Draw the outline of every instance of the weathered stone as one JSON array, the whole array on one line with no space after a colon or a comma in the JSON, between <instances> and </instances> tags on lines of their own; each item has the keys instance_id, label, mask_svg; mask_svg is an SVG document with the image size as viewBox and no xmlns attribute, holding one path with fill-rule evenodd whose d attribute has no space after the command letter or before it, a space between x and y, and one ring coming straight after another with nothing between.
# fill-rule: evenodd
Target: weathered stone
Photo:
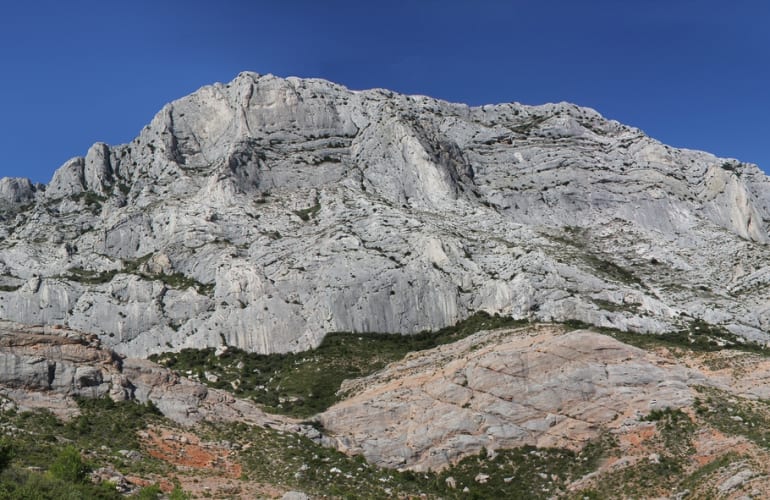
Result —
<instances>
[{"instance_id":1,"label":"weathered stone","mask_svg":"<svg viewBox=\"0 0 770 500\"><path fill-rule=\"evenodd\" d=\"M703 374L680 366L670 366L652 354L621 343L607 336L587 331L566 332L556 325L494 332L483 332L458 342L414 355L366 378L346 382L341 390L352 395L319 416L321 424L329 433L328 442L347 452L364 455L371 462L390 467L404 466L417 470L438 469L483 449L503 449L529 445L578 449L621 416L667 407L679 408L691 404L695 396L691 386L712 384ZM449 380L456 379L462 374L462 392Z\"/></svg>"},{"instance_id":2,"label":"weathered stone","mask_svg":"<svg viewBox=\"0 0 770 500\"><path fill-rule=\"evenodd\" d=\"M74 397L96 398L108 396L118 401L135 400L141 403L151 402L168 418L184 425L190 425L203 420L214 421L235 421L253 424L297 427L294 419L268 416L252 403L237 399L227 393L184 378L147 360L121 358L111 351L100 346L94 339L71 330L47 328L0 322L0 394L12 399L19 407L27 409L45 407L65 417L77 413Z\"/></svg>"},{"instance_id":3,"label":"weathered stone","mask_svg":"<svg viewBox=\"0 0 770 500\"><path fill-rule=\"evenodd\" d=\"M34 197L35 188L29 180L24 178L6 178L0 178L0 201L8 205L16 205L25 204L33 201Z\"/></svg>"},{"instance_id":4,"label":"weathered stone","mask_svg":"<svg viewBox=\"0 0 770 500\"><path fill-rule=\"evenodd\" d=\"M328 331L411 333L450 325L478 310L542 320L574 320L627 330L655 333L686 327L693 317L717 324L748 340L766 342L770 319L770 274L766 247L770 217L770 181L757 167L705 153L671 148L591 110L564 103L528 106L516 103L474 107L377 90L355 92L329 82L243 73L228 84L214 84L165 106L132 143L111 147L98 142L84 156L64 163L44 190L18 179L0 180L0 200L15 214L0 224L0 318L31 324L64 325L100 336L104 344L123 354L142 357L154 352L227 344L262 353L314 348Z\"/></svg>"},{"instance_id":5,"label":"weathered stone","mask_svg":"<svg viewBox=\"0 0 770 500\"><path fill-rule=\"evenodd\" d=\"M718 488L719 492L725 494L744 485L748 481L756 474L753 471L748 469L745 469L738 472L731 476L719 485Z\"/></svg>"},{"instance_id":6,"label":"weathered stone","mask_svg":"<svg viewBox=\"0 0 770 500\"><path fill-rule=\"evenodd\" d=\"M306 494L301 492L293 491L289 491L284 494L281 498L281 500L308 500L311 498Z\"/></svg>"}]
</instances>

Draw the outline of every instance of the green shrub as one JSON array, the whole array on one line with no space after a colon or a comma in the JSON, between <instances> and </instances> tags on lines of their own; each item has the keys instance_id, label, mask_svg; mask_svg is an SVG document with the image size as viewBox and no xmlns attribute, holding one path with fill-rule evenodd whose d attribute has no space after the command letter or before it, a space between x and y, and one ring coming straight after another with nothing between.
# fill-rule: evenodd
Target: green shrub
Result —
<instances>
[{"instance_id":1,"label":"green shrub","mask_svg":"<svg viewBox=\"0 0 770 500\"><path fill-rule=\"evenodd\" d=\"M157 483L143 488L133 497L139 500L156 500L162 496L162 491Z\"/></svg>"},{"instance_id":2,"label":"green shrub","mask_svg":"<svg viewBox=\"0 0 770 500\"><path fill-rule=\"evenodd\" d=\"M293 213L299 217L302 221L308 222L312 218L320 211L321 207L320 203L316 202L314 205L308 208L293 211Z\"/></svg>"},{"instance_id":3,"label":"green shrub","mask_svg":"<svg viewBox=\"0 0 770 500\"><path fill-rule=\"evenodd\" d=\"M96 485L88 482L74 483L61 480L53 477L49 474L44 474L17 467L12 467L0 474L0 498L9 499L59 500L63 499L74 500L117 500L122 498L111 483L103 483Z\"/></svg>"},{"instance_id":4,"label":"green shrub","mask_svg":"<svg viewBox=\"0 0 770 500\"><path fill-rule=\"evenodd\" d=\"M72 446L68 446L63 449L49 467L49 473L53 478L72 483L83 483L89 471L78 450Z\"/></svg>"},{"instance_id":5,"label":"green shrub","mask_svg":"<svg viewBox=\"0 0 770 500\"><path fill-rule=\"evenodd\" d=\"M0 439L0 472L7 469L11 462L14 456L14 450L13 446L10 442L5 439Z\"/></svg>"},{"instance_id":6,"label":"green shrub","mask_svg":"<svg viewBox=\"0 0 770 500\"><path fill-rule=\"evenodd\" d=\"M172 491L168 495L169 500L187 500L191 497L185 493L179 485L176 485Z\"/></svg>"}]
</instances>

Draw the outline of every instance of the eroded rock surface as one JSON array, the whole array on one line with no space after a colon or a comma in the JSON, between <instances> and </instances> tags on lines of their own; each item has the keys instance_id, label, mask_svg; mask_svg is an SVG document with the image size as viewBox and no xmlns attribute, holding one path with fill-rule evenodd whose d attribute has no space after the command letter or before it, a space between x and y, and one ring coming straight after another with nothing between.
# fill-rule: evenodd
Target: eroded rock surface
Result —
<instances>
[{"instance_id":1,"label":"eroded rock surface","mask_svg":"<svg viewBox=\"0 0 770 500\"><path fill-rule=\"evenodd\" d=\"M125 358L99 345L98 338L67 329L23 325L0 322L0 394L10 398L22 409L45 408L64 417L77 412L76 397L90 398L109 397L116 401L135 400L141 403L152 402L165 416L178 423L189 425L204 421L231 421L262 425L284 426L293 424L292 419L267 415L248 401L237 399L225 391L210 388L180 376L147 360Z\"/></svg>"},{"instance_id":2,"label":"eroded rock surface","mask_svg":"<svg viewBox=\"0 0 770 500\"><path fill-rule=\"evenodd\" d=\"M333 437L334 445L345 451L363 455L372 462L391 467L407 467L419 470L438 469L485 448L490 451L527 445L579 449L589 440L627 420L633 421L655 409L684 407L692 403L694 396L691 386L711 383L703 374L680 365L672 365L656 355L622 343L608 336L584 330L566 332L559 325L480 333L456 343L412 355L367 378L350 381L341 389L353 395L320 415L320 421Z\"/></svg>"},{"instance_id":3,"label":"eroded rock surface","mask_svg":"<svg viewBox=\"0 0 770 500\"><path fill-rule=\"evenodd\" d=\"M164 107L132 143L116 146L96 144L84 156L64 163L46 187L20 179L0 179L0 318L28 324L60 325L97 335L103 344L134 358L171 349L227 344L262 353L303 350L317 345L328 331L414 332L450 325L478 310L541 320L577 319L594 324L652 333L678 328L695 318L721 325L750 340L765 342L770 318L770 275L766 247L770 217L770 183L756 166L662 145L640 131L603 118L595 111L565 103L530 106L515 103L475 107L381 90L353 91L329 82L243 73L228 84L214 84Z\"/></svg>"}]
</instances>

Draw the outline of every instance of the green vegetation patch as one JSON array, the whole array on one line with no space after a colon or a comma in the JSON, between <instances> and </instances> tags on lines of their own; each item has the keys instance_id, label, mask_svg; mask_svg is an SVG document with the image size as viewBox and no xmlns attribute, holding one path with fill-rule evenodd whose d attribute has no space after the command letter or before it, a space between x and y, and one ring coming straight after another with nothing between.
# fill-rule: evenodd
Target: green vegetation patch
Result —
<instances>
[{"instance_id":1,"label":"green vegetation patch","mask_svg":"<svg viewBox=\"0 0 770 500\"><path fill-rule=\"evenodd\" d=\"M65 277L67 280L85 284L101 284L110 282L118 274L118 270L98 271L85 269L78 267L73 267L68 270L68 274Z\"/></svg>"},{"instance_id":2,"label":"green vegetation patch","mask_svg":"<svg viewBox=\"0 0 770 500\"><path fill-rule=\"evenodd\" d=\"M95 215L99 213L102 209L102 204L108 199L105 197L100 195L93 191L82 191L84 192L77 193L70 196L70 199L76 202L83 202L88 209Z\"/></svg>"},{"instance_id":3,"label":"green vegetation patch","mask_svg":"<svg viewBox=\"0 0 770 500\"><path fill-rule=\"evenodd\" d=\"M611 261L593 254L584 253L580 255L581 259L600 274L614 281L629 285L643 285L642 280L629 270L616 264Z\"/></svg>"},{"instance_id":4,"label":"green vegetation patch","mask_svg":"<svg viewBox=\"0 0 770 500\"><path fill-rule=\"evenodd\" d=\"M293 213L299 217L303 221L307 222L314 218L319 211L320 211L321 207L320 203L317 201L313 206L303 209L293 211Z\"/></svg>"},{"instance_id":5,"label":"green vegetation patch","mask_svg":"<svg viewBox=\"0 0 770 500\"><path fill-rule=\"evenodd\" d=\"M140 445L136 433L151 423L160 422L163 418L154 406L138 404L133 402L114 402L106 397L102 399L78 399L81 414L65 422L46 411L22 412L9 411L0 415L3 431L10 440L17 453L17 461L26 466L47 468L51 459L64 443L70 444L81 450L91 450L93 462L100 463L110 461L114 464L115 454L118 450L140 450Z\"/></svg>"},{"instance_id":6,"label":"green vegetation patch","mask_svg":"<svg viewBox=\"0 0 770 500\"><path fill-rule=\"evenodd\" d=\"M742 457L736 453L730 452L700 467L694 471L682 481L680 490L692 490L701 485L713 474L719 470L726 467L735 462L742 460ZM700 492L702 498L717 498L716 492L712 491Z\"/></svg>"},{"instance_id":7,"label":"green vegetation patch","mask_svg":"<svg viewBox=\"0 0 770 500\"><path fill-rule=\"evenodd\" d=\"M601 309L605 311L612 312L622 312L637 313L639 305L638 303L618 303L600 299L589 299Z\"/></svg>"},{"instance_id":8,"label":"green vegetation patch","mask_svg":"<svg viewBox=\"0 0 770 500\"><path fill-rule=\"evenodd\" d=\"M654 410L641 420L655 422L664 444L664 448L667 454L673 455L673 457L684 457L688 456L694 452L691 439L696 429L695 423L691 420L689 416L680 409L665 408L660 410Z\"/></svg>"},{"instance_id":9,"label":"green vegetation patch","mask_svg":"<svg viewBox=\"0 0 770 500\"><path fill-rule=\"evenodd\" d=\"M123 450L140 452L137 431L155 422L166 422L154 406L127 402L116 403L109 399L78 400L81 414L66 422L60 420L48 411L19 412L11 410L0 413L0 470L0 498L81 499L104 499L123 498L110 483L99 485L92 484L87 474L93 469L108 465L113 466L125 474L167 473L171 469L163 462L144 455L141 460L133 461L117 452Z\"/></svg>"},{"instance_id":10,"label":"green vegetation patch","mask_svg":"<svg viewBox=\"0 0 770 500\"><path fill-rule=\"evenodd\" d=\"M23 284L23 280L15 276L9 274L0 275L0 281L4 281L6 283L0 284L0 292L13 292L19 290Z\"/></svg>"},{"instance_id":11,"label":"green vegetation patch","mask_svg":"<svg viewBox=\"0 0 770 500\"><path fill-rule=\"evenodd\" d=\"M606 474L602 474L600 478L592 488L581 491L572 497L576 499L604 499L623 498L622 493L633 492L635 498L651 498L662 497L680 490L677 485L682 481L685 462L682 458L664 455L655 460L642 460L634 465Z\"/></svg>"},{"instance_id":12,"label":"green vegetation patch","mask_svg":"<svg viewBox=\"0 0 770 500\"><path fill-rule=\"evenodd\" d=\"M78 202L83 201L87 207L88 206L95 205L103 203L107 198L98 194L93 191L82 191L84 192L77 193L70 196L71 200Z\"/></svg>"},{"instance_id":13,"label":"green vegetation patch","mask_svg":"<svg viewBox=\"0 0 770 500\"><path fill-rule=\"evenodd\" d=\"M466 486L470 491L469 498L504 498L515 499L550 498L565 495L567 485L596 470L599 466L600 462L617 445L612 438L606 437L590 443L579 452L555 448L537 448L529 446L508 450L497 451L491 458L485 450L477 456L467 457L451 468L440 473L438 483L446 488L443 493L454 493L450 496L460 497L462 491ZM456 487L450 490L450 486L453 481Z\"/></svg>"},{"instance_id":14,"label":"green vegetation patch","mask_svg":"<svg viewBox=\"0 0 770 500\"><path fill-rule=\"evenodd\" d=\"M696 388L702 396L697 398L694 405L697 416L724 434L742 436L763 448L770 449L770 401L755 401L739 398L714 388L701 386Z\"/></svg>"},{"instance_id":15,"label":"green vegetation patch","mask_svg":"<svg viewBox=\"0 0 770 500\"><path fill-rule=\"evenodd\" d=\"M403 357L410 352L428 349L455 341L482 330L521 325L525 322L480 312L453 326L431 332L427 331L412 335L357 333L329 333L318 348L300 353L260 355L232 348L217 357L214 349L185 349L180 352L152 355L150 359L180 372L194 376L211 386L228 390L240 397L248 397L261 404L269 411L304 417L323 411L339 399L338 392L343 380L368 375Z\"/></svg>"},{"instance_id":16,"label":"green vegetation patch","mask_svg":"<svg viewBox=\"0 0 770 500\"><path fill-rule=\"evenodd\" d=\"M229 441L240 445L237 458L242 463L244 476L251 480L279 485L317 495L326 495L338 498L419 498L421 494L431 498L497 498L526 499L549 498L564 492L567 484L596 469L599 463L616 444L609 438L590 443L580 452L558 449L526 447L489 453L484 450L478 455L466 457L457 464L439 473L389 470L372 466L359 457L349 457L335 450L323 447L305 437L241 424L207 424L208 439Z\"/></svg>"},{"instance_id":17,"label":"green vegetation patch","mask_svg":"<svg viewBox=\"0 0 770 500\"><path fill-rule=\"evenodd\" d=\"M101 499L108 500L125 498L116 491L114 484L107 482L96 484L92 483L86 479L75 481L61 478L49 471L47 473L29 470L16 466L12 466L0 473L0 498L7 499L59 500L64 499L82 500ZM64 452L60 453L52 463L52 467L56 467L60 462L62 467L71 468L79 468L83 462L78 459L79 455L76 450L77 458ZM68 460L79 460L78 462L65 462Z\"/></svg>"},{"instance_id":18,"label":"green vegetation patch","mask_svg":"<svg viewBox=\"0 0 770 500\"><path fill-rule=\"evenodd\" d=\"M148 273L141 270L142 266L152 258L153 254L147 254L137 259L124 261L124 268L123 272L136 275L149 280L160 281L172 288L182 290L193 288L201 295L212 295L215 284L205 284L200 282L181 273L166 274L164 273Z\"/></svg>"},{"instance_id":19,"label":"green vegetation patch","mask_svg":"<svg viewBox=\"0 0 770 500\"><path fill-rule=\"evenodd\" d=\"M765 346L745 341L721 326L708 323L699 319L695 319L689 322L685 328L676 331L668 332L658 335L643 335L626 333L625 335L615 335L619 340L623 340L621 336L628 339L628 343L639 342L646 340L651 340L665 346L685 348L695 352L713 352L727 349L768 355L770 352Z\"/></svg>"},{"instance_id":20,"label":"green vegetation patch","mask_svg":"<svg viewBox=\"0 0 770 500\"><path fill-rule=\"evenodd\" d=\"M632 492L640 497L648 498L683 490L682 484L690 477L686 472L690 463L690 457L694 453L693 440L697 425L681 409L667 409L654 410L641 420L655 422L658 433L654 438L657 449L662 450L657 456L643 459L632 465L600 475L592 488L578 493L574 498L617 498L619 492Z\"/></svg>"},{"instance_id":21,"label":"green vegetation patch","mask_svg":"<svg viewBox=\"0 0 770 500\"><path fill-rule=\"evenodd\" d=\"M529 121L524 121L519 123L509 129L517 133L522 134L528 135L541 124L551 117L547 115L540 116L536 115L531 115Z\"/></svg>"},{"instance_id":22,"label":"green vegetation patch","mask_svg":"<svg viewBox=\"0 0 770 500\"><path fill-rule=\"evenodd\" d=\"M660 334L647 334L628 332L610 328L598 327L576 320L570 320L563 322L567 327L577 329L587 329L611 336L621 342L646 350L662 347L688 350L694 352L714 352L726 349L758 354L765 356L770 355L770 349L763 345L747 341L737 336L722 326L711 324L699 319L693 319L685 327Z\"/></svg>"},{"instance_id":23,"label":"green vegetation patch","mask_svg":"<svg viewBox=\"0 0 770 500\"><path fill-rule=\"evenodd\" d=\"M64 278L70 281L91 285L108 283L118 274L122 273L129 274L133 274L147 280L160 281L172 289L184 290L190 288L194 288L200 295L212 295L215 285L202 283L181 273L166 274L164 273L149 273L141 271L141 267L152 257L151 253L137 259L123 261L123 268L104 271L89 270L78 267L70 268Z\"/></svg>"},{"instance_id":24,"label":"green vegetation patch","mask_svg":"<svg viewBox=\"0 0 770 500\"><path fill-rule=\"evenodd\" d=\"M546 232L542 235L561 245L556 261L561 261L564 256L574 263L589 267L600 277L627 285L645 287L644 282L630 270L613 262L609 255L591 251L597 246L592 241L587 230L573 226L564 226L560 233Z\"/></svg>"}]
</instances>

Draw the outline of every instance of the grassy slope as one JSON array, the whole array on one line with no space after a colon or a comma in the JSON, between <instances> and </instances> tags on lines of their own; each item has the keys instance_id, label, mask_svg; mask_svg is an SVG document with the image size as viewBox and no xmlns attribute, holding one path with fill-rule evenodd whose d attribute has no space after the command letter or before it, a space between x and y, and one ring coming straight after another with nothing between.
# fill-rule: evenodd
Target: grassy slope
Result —
<instances>
[{"instance_id":1,"label":"grassy slope","mask_svg":"<svg viewBox=\"0 0 770 500\"><path fill-rule=\"evenodd\" d=\"M331 449L323 447L301 436L242 425L209 424L206 428L210 438L226 439L243 445L239 457L244 467L244 475L250 479L297 489L316 495L330 495L336 498L414 498L424 494L431 498L518 498L525 499L548 498L555 494L564 493L567 484L593 470L612 445L611 441L599 441L588 446L578 453L560 449L537 449L530 447L501 451L492 457L483 452L477 456L467 457L455 466L441 472L412 473L378 468L366 463L361 457L350 457ZM479 473L489 475L485 482L480 482L475 479ZM257 442L258 446L245 446Z\"/></svg>"},{"instance_id":2,"label":"grassy slope","mask_svg":"<svg viewBox=\"0 0 770 500\"><path fill-rule=\"evenodd\" d=\"M439 473L400 472L376 467L366 463L361 457L350 457L295 434L240 424L205 424L196 430L205 439L218 442L225 440L238 445L237 459L243 467L242 478L314 494L345 498L378 498L427 495L431 498L467 498L463 490L466 486L472 491L471 498L543 498L562 490L566 483L593 469L605 450L603 446L590 446L578 454L566 450L526 448L504 451L493 457L483 454L467 458L454 467ZM0 413L4 437L0 449L10 448L14 457L6 470L0 474L0 498L120 498L111 485L93 485L84 479L62 479L53 474L52 459L71 449L82 457L87 469L110 465L123 473L139 476L185 474L166 463L148 456L143 450L137 437L138 431L154 424L175 425L159 415L154 408L129 402L121 403L101 399L79 401L82 415L64 423L46 411L25 412L7 411ZM133 450L143 454L143 459L134 462L121 455L120 450ZM139 494L139 498L157 498L158 489L150 487ZM482 485L473 479L481 472L489 475L488 481ZM455 488L446 480L454 477Z\"/></svg>"},{"instance_id":3,"label":"grassy slope","mask_svg":"<svg viewBox=\"0 0 770 500\"><path fill-rule=\"evenodd\" d=\"M745 424L729 417L736 413L725 411L726 405L736 408L731 396L706 389L695 410L703 419L695 423L681 410L655 411L645 418L657 426L658 432L654 438L661 453L658 464L644 460L631 466L603 474L579 492L570 492L567 488L570 483L596 470L606 457L618 456L619 448L613 437L607 436L593 442L577 453L567 450L526 447L467 457L453 467L440 472L417 473L384 469L367 464L361 457L350 457L295 434L240 424L209 423L195 429L203 439L218 442L226 440L236 445L235 459L243 466L242 479L338 498L393 498L397 497L458 498L616 498L619 491L645 497L696 488L731 463L745 458L739 455L727 455L696 469L691 466L692 441L700 425L709 425L731 435L745 436L766 448L766 429L770 428L770 413L764 402L743 402L737 410ZM197 474L193 471L177 471L164 462L147 457L136 463L126 459L117 451L124 449L142 451L135 432L151 424L173 425L155 413L153 409L132 403L115 404L105 400L82 402L83 415L65 424L45 412L24 413L6 412L0 414L6 441L16 453L10 468L0 474L0 498L120 498L110 487L63 480L50 473L51 460L69 446L81 451L87 463L94 467L110 464L125 474L148 475ZM157 489L147 488L140 498L157 498ZM28 471L28 466L39 467L50 472ZM700 494L712 491L699 489Z\"/></svg>"}]
</instances>

